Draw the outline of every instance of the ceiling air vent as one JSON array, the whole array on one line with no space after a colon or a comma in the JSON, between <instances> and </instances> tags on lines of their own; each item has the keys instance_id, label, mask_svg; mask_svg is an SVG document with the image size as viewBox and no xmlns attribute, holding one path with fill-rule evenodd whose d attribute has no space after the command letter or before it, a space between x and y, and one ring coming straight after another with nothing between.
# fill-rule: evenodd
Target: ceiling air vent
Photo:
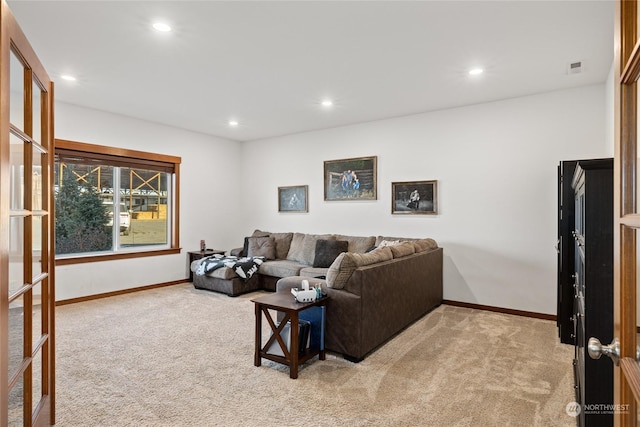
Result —
<instances>
[{"instance_id":1,"label":"ceiling air vent","mask_svg":"<svg viewBox=\"0 0 640 427\"><path fill-rule=\"evenodd\" d=\"M578 74L582 72L583 70L583 65L582 61L579 61L575 62L569 63L567 73L570 74Z\"/></svg>"}]
</instances>

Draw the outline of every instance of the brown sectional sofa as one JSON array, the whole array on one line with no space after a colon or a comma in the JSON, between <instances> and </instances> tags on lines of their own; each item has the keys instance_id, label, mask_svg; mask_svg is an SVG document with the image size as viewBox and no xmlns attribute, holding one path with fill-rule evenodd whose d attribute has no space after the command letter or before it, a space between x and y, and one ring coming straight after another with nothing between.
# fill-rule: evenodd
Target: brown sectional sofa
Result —
<instances>
[{"instance_id":1,"label":"brown sectional sofa","mask_svg":"<svg viewBox=\"0 0 640 427\"><path fill-rule=\"evenodd\" d=\"M193 283L196 288L216 291L225 293L230 296L235 296L248 292L260 289L275 291L277 282L280 278L294 276L317 277L326 276L329 266L341 251L334 252L333 256L325 251L325 261L328 256L330 261L323 263L315 263L317 256L324 253L316 250L316 246L329 245L331 241L340 242L346 242L345 252L363 253L374 246L376 242L376 236L365 237L330 234L280 233L273 233L255 230L253 234L245 239L245 247L232 249L229 254L239 256L252 256L257 255L266 256L267 260L260 266L259 275L246 282L241 279L229 268L221 268L203 276L194 275Z\"/></svg>"},{"instance_id":2,"label":"brown sectional sofa","mask_svg":"<svg viewBox=\"0 0 640 427\"><path fill-rule=\"evenodd\" d=\"M442 283L442 270L443 252L440 247L377 263L357 267L353 272L342 289L328 287L326 281L321 279L307 279L313 287L319 283L329 298L327 304L325 343L326 349L343 354L348 360L359 361L378 347L427 313L441 304L443 298ZM278 291L285 291L293 287L299 287L303 277L298 276L281 279L276 287Z\"/></svg>"},{"instance_id":3,"label":"brown sectional sofa","mask_svg":"<svg viewBox=\"0 0 640 427\"><path fill-rule=\"evenodd\" d=\"M231 251L236 255L269 255L275 258L261 264L259 274L245 283L226 267L204 276L194 276L194 287L227 293L232 296L259 289L288 291L291 287L299 287L303 279L308 279L311 285L319 284L328 296L325 343L327 350L343 354L348 360L359 361L408 326L442 303L443 295L443 252L432 239L418 239L332 235L318 235L298 233L272 233L256 230L246 241L244 247ZM347 247L347 251L336 254L337 250ZM328 267L314 267L314 265L326 265L331 261Z\"/></svg>"}]
</instances>

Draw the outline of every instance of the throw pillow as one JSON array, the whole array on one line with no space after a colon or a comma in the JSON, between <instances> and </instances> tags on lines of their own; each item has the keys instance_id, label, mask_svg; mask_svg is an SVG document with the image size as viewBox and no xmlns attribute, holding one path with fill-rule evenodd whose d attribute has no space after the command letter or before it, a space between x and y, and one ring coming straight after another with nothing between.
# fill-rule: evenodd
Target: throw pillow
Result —
<instances>
[{"instance_id":1,"label":"throw pillow","mask_svg":"<svg viewBox=\"0 0 640 427\"><path fill-rule=\"evenodd\" d=\"M276 249L275 240L271 237L248 237L248 247L247 256L263 256L267 259L275 259L276 253Z\"/></svg>"},{"instance_id":2,"label":"throw pillow","mask_svg":"<svg viewBox=\"0 0 640 427\"><path fill-rule=\"evenodd\" d=\"M415 253L415 248L412 242L407 241L402 243L398 245L389 246L393 254L393 258L398 258L410 255Z\"/></svg>"},{"instance_id":3,"label":"throw pillow","mask_svg":"<svg viewBox=\"0 0 640 427\"><path fill-rule=\"evenodd\" d=\"M396 246L400 244L402 242L399 240L383 240L379 243L378 247L387 247Z\"/></svg>"},{"instance_id":4,"label":"throw pillow","mask_svg":"<svg viewBox=\"0 0 640 427\"><path fill-rule=\"evenodd\" d=\"M342 252L335 260L328 269L326 277L327 286L331 288L340 289L344 288L344 287L355 270L356 270L357 266L352 253L348 252Z\"/></svg>"},{"instance_id":5,"label":"throw pillow","mask_svg":"<svg viewBox=\"0 0 640 427\"><path fill-rule=\"evenodd\" d=\"M252 233L251 237L269 237L270 235L270 233L265 231L262 231L258 229L257 229Z\"/></svg>"},{"instance_id":6,"label":"throw pillow","mask_svg":"<svg viewBox=\"0 0 640 427\"><path fill-rule=\"evenodd\" d=\"M348 242L340 240L328 240L320 239L316 241L315 254L313 265L314 268L329 268L331 265L340 253L348 251Z\"/></svg>"},{"instance_id":7,"label":"throw pillow","mask_svg":"<svg viewBox=\"0 0 640 427\"><path fill-rule=\"evenodd\" d=\"M427 239L420 239L412 242L415 248L415 252L418 253L437 248L437 244L434 239L429 238L425 238Z\"/></svg>"},{"instance_id":8,"label":"throw pillow","mask_svg":"<svg viewBox=\"0 0 640 427\"><path fill-rule=\"evenodd\" d=\"M382 262L393 259L392 251L390 247L381 247L367 253L361 254L354 254L354 258L357 266L364 266Z\"/></svg>"},{"instance_id":9,"label":"throw pillow","mask_svg":"<svg viewBox=\"0 0 640 427\"><path fill-rule=\"evenodd\" d=\"M256 229L252 234L250 237L268 237L270 233ZM248 241L249 237L245 237L242 252L238 255L243 256L249 256L248 253Z\"/></svg>"},{"instance_id":10,"label":"throw pillow","mask_svg":"<svg viewBox=\"0 0 640 427\"><path fill-rule=\"evenodd\" d=\"M412 238L401 237L383 236L378 236L376 239L376 246L379 246L380 244L383 240L390 241L401 241L399 242L410 240L415 240Z\"/></svg>"}]
</instances>

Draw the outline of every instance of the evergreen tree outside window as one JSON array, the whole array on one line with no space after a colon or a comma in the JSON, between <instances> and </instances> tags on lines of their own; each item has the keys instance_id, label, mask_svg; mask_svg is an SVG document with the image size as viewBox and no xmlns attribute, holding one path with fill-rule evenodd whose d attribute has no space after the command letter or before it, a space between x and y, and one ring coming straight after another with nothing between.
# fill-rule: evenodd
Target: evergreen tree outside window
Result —
<instances>
[{"instance_id":1,"label":"evergreen tree outside window","mask_svg":"<svg viewBox=\"0 0 640 427\"><path fill-rule=\"evenodd\" d=\"M107 208L102 202L99 192L88 184L77 180L75 175L71 173L75 170L71 167L62 176L61 183L54 193L56 218L55 223L55 244L57 254L61 254L108 251L112 250L112 231L107 225L109 220ZM58 171L61 166L57 166Z\"/></svg>"}]
</instances>

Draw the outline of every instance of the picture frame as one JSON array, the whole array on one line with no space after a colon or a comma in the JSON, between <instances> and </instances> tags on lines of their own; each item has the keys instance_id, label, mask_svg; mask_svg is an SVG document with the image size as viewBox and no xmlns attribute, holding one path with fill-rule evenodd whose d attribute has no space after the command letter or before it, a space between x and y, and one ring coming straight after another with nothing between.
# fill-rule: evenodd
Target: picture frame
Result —
<instances>
[{"instance_id":1,"label":"picture frame","mask_svg":"<svg viewBox=\"0 0 640 427\"><path fill-rule=\"evenodd\" d=\"M377 156L352 158L324 161L324 201L340 201L373 200L377 200Z\"/></svg>"},{"instance_id":2,"label":"picture frame","mask_svg":"<svg viewBox=\"0 0 640 427\"><path fill-rule=\"evenodd\" d=\"M300 185L296 186L288 186L278 187L278 212L301 212L305 213L308 212L308 185Z\"/></svg>"},{"instance_id":3,"label":"picture frame","mask_svg":"<svg viewBox=\"0 0 640 427\"><path fill-rule=\"evenodd\" d=\"M422 181L392 182L392 214L412 214L433 215L437 214L437 180Z\"/></svg>"}]
</instances>

